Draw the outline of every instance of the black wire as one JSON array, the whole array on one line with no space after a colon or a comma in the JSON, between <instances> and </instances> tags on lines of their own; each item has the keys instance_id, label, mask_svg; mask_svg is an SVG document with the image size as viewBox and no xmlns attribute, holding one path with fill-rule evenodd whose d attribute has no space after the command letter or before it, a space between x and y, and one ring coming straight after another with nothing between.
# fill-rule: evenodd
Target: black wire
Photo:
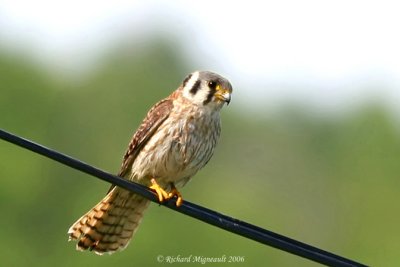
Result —
<instances>
[{"instance_id":1,"label":"black wire","mask_svg":"<svg viewBox=\"0 0 400 267\"><path fill-rule=\"evenodd\" d=\"M230 217L192 203L185 200L179 208L175 206L175 199L171 199L161 204L169 208L231 232L290 253L303 257L316 262L330 266L367 266L362 264L295 240L242 221ZM71 157L28 140L12 134L0 129L0 138L9 142L37 153L88 174L141 195L154 202L159 203L155 193L146 187L141 185L110 174Z\"/></svg>"}]
</instances>

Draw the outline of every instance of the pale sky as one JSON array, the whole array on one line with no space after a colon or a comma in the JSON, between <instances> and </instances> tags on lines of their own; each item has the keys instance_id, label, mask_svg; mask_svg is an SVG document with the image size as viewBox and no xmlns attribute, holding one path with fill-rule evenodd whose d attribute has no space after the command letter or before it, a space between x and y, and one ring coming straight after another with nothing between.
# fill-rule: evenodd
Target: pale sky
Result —
<instances>
[{"instance_id":1,"label":"pale sky","mask_svg":"<svg viewBox=\"0 0 400 267\"><path fill-rule=\"evenodd\" d=\"M106 47L126 35L145 36L156 30L166 33L177 43L185 47L184 53L194 58L199 64L198 69L210 69L225 75L233 82L237 97L251 103L255 100L268 106L277 106L281 101L296 100L321 109L339 110L356 105L365 99L382 98L394 110L400 113L398 106L400 99L400 5L393 1L258 1L117 1L75 1L39 1L0 0L0 40L4 46L30 51L47 64L52 65L57 61L58 67L78 65L93 56L93 52Z\"/></svg>"}]
</instances>

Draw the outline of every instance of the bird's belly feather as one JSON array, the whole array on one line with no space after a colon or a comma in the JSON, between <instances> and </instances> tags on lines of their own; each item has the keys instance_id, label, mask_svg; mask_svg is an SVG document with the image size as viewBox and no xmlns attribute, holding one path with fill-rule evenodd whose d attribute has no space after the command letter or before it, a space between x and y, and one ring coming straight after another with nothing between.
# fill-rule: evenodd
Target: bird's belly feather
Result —
<instances>
[{"instance_id":1,"label":"bird's belly feather","mask_svg":"<svg viewBox=\"0 0 400 267\"><path fill-rule=\"evenodd\" d=\"M175 123L173 127L168 127L169 123L163 124L160 128L148 142L139 154L133 163L131 170L130 178L135 181L148 185L150 178L156 178L158 182L167 184L169 183L184 184L200 169L209 161L213 154L220 131L219 124L219 117L217 122L211 121L207 123L198 124L186 121ZM199 125L204 125L204 127L199 127Z\"/></svg>"}]
</instances>

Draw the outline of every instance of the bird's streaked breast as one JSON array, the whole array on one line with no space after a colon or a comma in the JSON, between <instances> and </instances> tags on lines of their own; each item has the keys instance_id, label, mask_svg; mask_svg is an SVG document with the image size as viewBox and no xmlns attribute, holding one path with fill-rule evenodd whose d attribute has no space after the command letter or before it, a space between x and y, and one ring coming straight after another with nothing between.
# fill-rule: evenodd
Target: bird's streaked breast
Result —
<instances>
[{"instance_id":1,"label":"bird's streaked breast","mask_svg":"<svg viewBox=\"0 0 400 267\"><path fill-rule=\"evenodd\" d=\"M188 179L192 176L208 162L212 156L220 134L220 121L219 112L212 112L202 109L198 107L189 105L179 109L173 110L169 118L165 120L158 130L152 137L140 153L133 164L131 176L133 180L139 181L145 177L151 176L167 183L171 182L178 183L182 179ZM204 112L211 112L208 114L204 114Z\"/></svg>"}]
</instances>

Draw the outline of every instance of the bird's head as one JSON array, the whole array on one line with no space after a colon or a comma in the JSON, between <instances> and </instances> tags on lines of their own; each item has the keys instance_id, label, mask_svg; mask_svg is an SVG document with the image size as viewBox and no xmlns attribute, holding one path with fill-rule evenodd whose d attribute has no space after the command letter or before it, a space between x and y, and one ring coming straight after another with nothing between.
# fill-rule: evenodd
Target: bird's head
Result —
<instances>
[{"instance_id":1,"label":"bird's head","mask_svg":"<svg viewBox=\"0 0 400 267\"><path fill-rule=\"evenodd\" d=\"M223 77L215 73L207 71L195 71L187 76L183 82L182 87L184 97L190 100L194 103L198 105L213 107L219 109L226 103L229 104L231 97L232 91L232 87L229 81Z\"/></svg>"}]
</instances>

